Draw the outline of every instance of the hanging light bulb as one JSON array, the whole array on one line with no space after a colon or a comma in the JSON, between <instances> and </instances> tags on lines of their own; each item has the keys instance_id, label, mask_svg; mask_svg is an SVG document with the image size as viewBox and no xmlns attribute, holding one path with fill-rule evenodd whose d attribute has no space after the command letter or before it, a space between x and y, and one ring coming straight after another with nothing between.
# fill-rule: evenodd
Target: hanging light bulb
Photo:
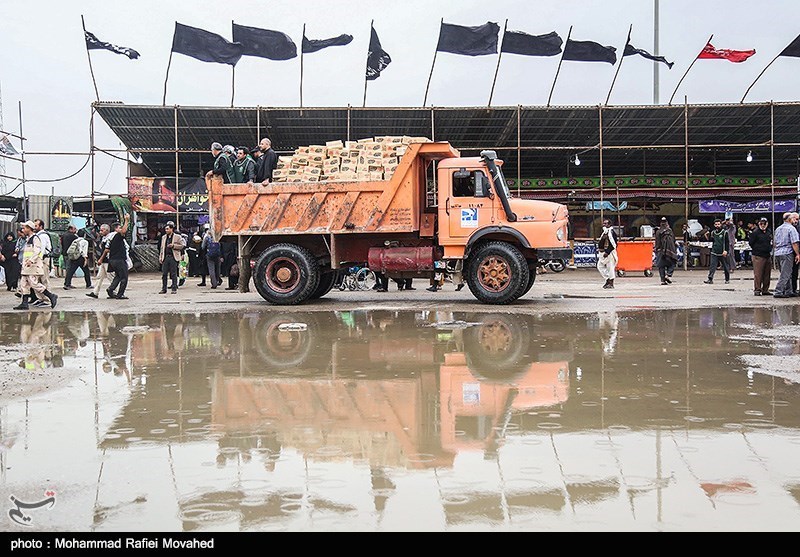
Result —
<instances>
[{"instance_id":1,"label":"hanging light bulb","mask_svg":"<svg viewBox=\"0 0 800 557\"><path fill-rule=\"evenodd\" d=\"M749 163L750 163L754 160L753 159L752 151L748 151L748 153L746 157L746 161Z\"/></svg>"},{"instance_id":2,"label":"hanging light bulb","mask_svg":"<svg viewBox=\"0 0 800 557\"><path fill-rule=\"evenodd\" d=\"M581 162L577 154L576 154L574 158L574 163L577 167L578 166L582 163Z\"/></svg>"}]
</instances>

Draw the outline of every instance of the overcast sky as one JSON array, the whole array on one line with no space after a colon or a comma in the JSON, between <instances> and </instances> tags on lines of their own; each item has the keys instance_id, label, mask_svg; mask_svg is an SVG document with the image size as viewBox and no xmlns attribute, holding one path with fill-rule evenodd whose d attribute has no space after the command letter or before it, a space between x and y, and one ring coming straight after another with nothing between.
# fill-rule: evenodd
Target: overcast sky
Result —
<instances>
[{"instance_id":1,"label":"overcast sky","mask_svg":"<svg viewBox=\"0 0 800 557\"><path fill-rule=\"evenodd\" d=\"M19 134L18 102L22 102L23 130L27 152L88 151L90 106L94 95L81 26L81 15L85 16L86 28L101 40L136 49L142 55L137 61L100 49L91 54L101 101L161 105L175 22L205 29L231 39L231 22L286 32L300 47L303 24L309 39L320 39L348 33L355 37L351 44L304 55L304 106L362 106L365 64L371 20L392 62L368 87L367 106L422 106L441 22L470 26L492 22L534 35L556 31L565 41L572 25L571 39L595 41L616 48L619 60L631 24L633 46L654 52L654 0L496 0L492 2L473 0L326 0L285 2L241 0L223 3L200 0L112 0L15 2L0 0L2 129ZM800 3L796 0L660 0L659 53L676 64L671 70L660 63L660 103L666 105L680 79L712 33L715 48L757 51L743 64L717 60L697 60L672 102L737 103L764 67L800 33ZM498 56L472 57L438 53L426 104L438 106L482 106L487 104ZM284 62L244 56L236 67L236 106L299 106L299 57ZM167 105L229 106L231 90L231 66L203 62L175 53L169 73ZM546 105L560 58L502 55L492 106ZM552 100L552 105L595 105L604 103L617 68L604 62L563 62ZM71 175L87 161L83 156L30 156L26 160L27 193L89 196L91 175L89 165L73 179L52 183L35 183ZM634 56L625 57L609 105L653 104L653 62ZM747 101L796 101L800 87L800 59L780 57L749 92ZM96 188L101 193L125 193L126 163L99 154L95 164ZM95 143L102 148L125 148L98 117ZM5 160L5 175L20 176L20 163ZM6 179L9 192L19 181Z\"/></svg>"}]
</instances>

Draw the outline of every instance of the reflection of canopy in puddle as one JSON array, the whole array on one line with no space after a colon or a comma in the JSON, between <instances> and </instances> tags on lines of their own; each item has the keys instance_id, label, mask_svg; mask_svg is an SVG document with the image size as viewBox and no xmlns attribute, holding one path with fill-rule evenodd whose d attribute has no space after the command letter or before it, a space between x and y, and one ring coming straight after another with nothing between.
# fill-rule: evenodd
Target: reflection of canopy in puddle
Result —
<instances>
[{"instance_id":1,"label":"reflection of canopy in puddle","mask_svg":"<svg viewBox=\"0 0 800 557\"><path fill-rule=\"evenodd\" d=\"M741 358L751 371L784 379L796 383L800 383L800 354L781 356L771 355L743 355Z\"/></svg>"}]
</instances>

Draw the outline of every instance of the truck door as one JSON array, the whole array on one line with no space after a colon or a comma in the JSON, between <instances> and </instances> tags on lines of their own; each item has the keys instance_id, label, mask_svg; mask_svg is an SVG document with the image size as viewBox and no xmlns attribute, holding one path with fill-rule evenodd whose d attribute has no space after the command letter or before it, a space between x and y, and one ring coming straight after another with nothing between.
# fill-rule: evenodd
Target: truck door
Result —
<instances>
[{"instance_id":1,"label":"truck door","mask_svg":"<svg viewBox=\"0 0 800 557\"><path fill-rule=\"evenodd\" d=\"M466 238L478 229L490 225L493 221L493 200L489 196L490 188L488 176L481 170L461 170L454 170L451 177L452 188L450 197L445 204L448 211L449 233L451 238Z\"/></svg>"}]
</instances>

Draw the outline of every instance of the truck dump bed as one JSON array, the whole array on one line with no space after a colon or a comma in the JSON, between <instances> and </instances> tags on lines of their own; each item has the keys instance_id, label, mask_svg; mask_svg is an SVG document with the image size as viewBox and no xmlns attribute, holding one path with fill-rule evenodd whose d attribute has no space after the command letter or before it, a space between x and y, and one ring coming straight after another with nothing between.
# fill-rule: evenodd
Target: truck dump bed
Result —
<instances>
[{"instance_id":1,"label":"truck dump bed","mask_svg":"<svg viewBox=\"0 0 800 557\"><path fill-rule=\"evenodd\" d=\"M267 185L224 184L221 176L207 176L206 181L209 194L210 219L215 238L234 235L335 234L373 232L413 232L419 230L421 207L425 201L426 168L429 161L461 156L448 142L438 143L419 143L409 145L391 179L380 181L273 182Z\"/></svg>"}]
</instances>

